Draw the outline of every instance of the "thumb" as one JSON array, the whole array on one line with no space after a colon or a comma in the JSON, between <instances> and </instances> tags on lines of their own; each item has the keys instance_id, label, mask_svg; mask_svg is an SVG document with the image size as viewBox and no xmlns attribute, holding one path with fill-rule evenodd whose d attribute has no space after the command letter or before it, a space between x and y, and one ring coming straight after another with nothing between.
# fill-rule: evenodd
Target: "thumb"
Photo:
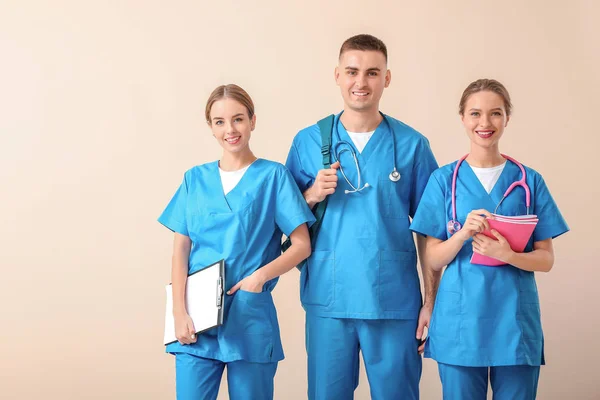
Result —
<instances>
[{"instance_id":1,"label":"thumb","mask_svg":"<svg viewBox=\"0 0 600 400\"><path fill-rule=\"evenodd\" d=\"M423 336L425 323L423 321L419 320L419 321L416 333L416 338L418 339L422 339Z\"/></svg>"},{"instance_id":2,"label":"thumb","mask_svg":"<svg viewBox=\"0 0 600 400\"><path fill-rule=\"evenodd\" d=\"M191 320L188 324L188 330L191 337L193 340L195 337L195 329L194 325L192 321Z\"/></svg>"},{"instance_id":3,"label":"thumb","mask_svg":"<svg viewBox=\"0 0 600 400\"><path fill-rule=\"evenodd\" d=\"M338 161L334 162L336 163L331 164L330 168L332 169L336 169L337 170L340 166L340 162Z\"/></svg>"},{"instance_id":4,"label":"thumb","mask_svg":"<svg viewBox=\"0 0 600 400\"><path fill-rule=\"evenodd\" d=\"M240 281L229 290L227 292L228 295L232 295L233 294L239 289L241 285L241 281Z\"/></svg>"}]
</instances>

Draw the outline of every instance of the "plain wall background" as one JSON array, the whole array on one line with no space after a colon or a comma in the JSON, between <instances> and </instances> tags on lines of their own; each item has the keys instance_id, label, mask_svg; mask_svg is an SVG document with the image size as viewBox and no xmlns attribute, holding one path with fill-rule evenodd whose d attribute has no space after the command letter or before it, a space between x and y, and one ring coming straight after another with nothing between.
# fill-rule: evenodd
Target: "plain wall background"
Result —
<instances>
[{"instance_id":1,"label":"plain wall background","mask_svg":"<svg viewBox=\"0 0 600 400\"><path fill-rule=\"evenodd\" d=\"M597 238L599 184L598 173L600 61L599 4L593 0L581 1L329 1L56 1L3 0L0 4L0 218L1 314L0 397L7 399L174 399L174 358L163 353L162 338L164 284L169 281L172 234L155 222L189 167L219 158L221 151L204 122L203 111L207 95L220 83L238 83L252 95L257 107L258 125L251 142L255 155L284 162L295 132L343 106L333 75L340 44L356 33L372 33L388 44L392 81L383 98L380 109L410 124L428 137L441 166L467 153L469 144L456 111L463 88L478 77L493 77L506 84L514 100L514 114L501 143L501 150L542 172L572 231L555 241L556 261L551 273L538 275L548 365L542 368L539 399L599 399L596 359L600 356L597 282L600 277ZM304 313L299 303L297 270L282 278L274 293L287 358L280 364L276 379L276 399L306 399ZM425 359L421 386L423 399L441 399L436 362ZM356 399L370 398L364 368Z\"/></svg>"}]
</instances>

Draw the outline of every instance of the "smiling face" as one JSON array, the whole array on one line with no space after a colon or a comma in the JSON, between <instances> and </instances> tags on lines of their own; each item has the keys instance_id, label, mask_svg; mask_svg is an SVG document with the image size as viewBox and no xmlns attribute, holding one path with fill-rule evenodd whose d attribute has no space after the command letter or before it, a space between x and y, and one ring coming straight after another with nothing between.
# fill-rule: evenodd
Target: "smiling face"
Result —
<instances>
[{"instance_id":1,"label":"smiling face","mask_svg":"<svg viewBox=\"0 0 600 400\"><path fill-rule=\"evenodd\" d=\"M461 118L467 134L471 140L472 146L476 146L486 149L497 149L499 141L510 118L507 113L503 97L496 93L491 91L484 90L471 94L465 103L464 110Z\"/></svg>"},{"instance_id":2,"label":"smiling face","mask_svg":"<svg viewBox=\"0 0 600 400\"><path fill-rule=\"evenodd\" d=\"M249 150L249 141L256 122L256 115L250 118L248 109L242 103L230 98L224 98L214 102L210 110L210 120L208 121L214 136L221 147L227 152L234 153L238 153Z\"/></svg>"},{"instance_id":3,"label":"smiling face","mask_svg":"<svg viewBox=\"0 0 600 400\"><path fill-rule=\"evenodd\" d=\"M347 50L340 57L338 66L335 70L335 79L337 84L340 88L345 105L345 109L349 109L355 111L371 111L379 109L379 102L383 93L384 88L388 88L391 78L391 74L387 67L385 55L379 51Z\"/></svg>"}]
</instances>

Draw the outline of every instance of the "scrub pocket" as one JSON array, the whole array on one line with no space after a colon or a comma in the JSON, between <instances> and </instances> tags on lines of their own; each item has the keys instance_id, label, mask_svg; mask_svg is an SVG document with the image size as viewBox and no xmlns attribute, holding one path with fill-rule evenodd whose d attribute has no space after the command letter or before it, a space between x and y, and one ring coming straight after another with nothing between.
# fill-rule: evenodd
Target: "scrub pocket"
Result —
<instances>
[{"instance_id":1,"label":"scrub pocket","mask_svg":"<svg viewBox=\"0 0 600 400\"><path fill-rule=\"evenodd\" d=\"M519 308L518 319L520 323L524 339L539 341L543 341L543 333L541 323L541 317L538 293L535 281L535 277L533 272L519 271L519 286L520 290L519 297Z\"/></svg>"},{"instance_id":2,"label":"scrub pocket","mask_svg":"<svg viewBox=\"0 0 600 400\"><path fill-rule=\"evenodd\" d=\"M335 281L335 257L333 251L314 251L307 261L306 265L301 272L301 300L303 304L313 306L328 306L334 301L334 294L333 289Z\"/></svg>"},{"instance_id":3,"label":"scrub pocket","mask_svg":"<svg viewBox=\"0 0 600 400\"><path fill-rule=\"evenodd\" d=\"M379 268L379 300L381 308L385 311L390 311L419 310L421 305L421 298L419 281L416 266L416 261L417 257L415 252L393 251L380 251Z\"/></svg>"},{"instance_id":4,"label":"scrub pocket","mask_svg":"<svg viewBox=\"0 0 600 400\"><path fill-rule=\"evenodd\" d=\"M274 308L271 293L267 291L256 293L240 290L235 293L236 300L235 307L230 308L230 314L235 313L235 315L230 315L230 321L233 320L237 324L238 332L248 334L269 334L273 331L271 315L271 308Z\"/></svg>"},{"instance_id":5,"label":"scrub pocket","mask_svg":"<svg viewBox=\"0 0 600 400\"><path fill-rule=\"evenodd\" d=\"M461 293L441 290L437 293L431 324L430 336L437 338L443 338L450 339L454 341L459 341L459 337L461 322Z\"/></svg>"},{"instance_id":6,"label":"scrub pocket","mask_svg":"<svg viewBox=\"0 0 600 400\"><path fill-rule=\"evenodd\" d=\"M387 177L384 179L378 179L378 195L379 207L382 217L386 218L403 220L408 230L408 208L406 202L403 197L405 190L406 181L402 178L397 182L393 182Z\"/></svg>"}]
</instances>

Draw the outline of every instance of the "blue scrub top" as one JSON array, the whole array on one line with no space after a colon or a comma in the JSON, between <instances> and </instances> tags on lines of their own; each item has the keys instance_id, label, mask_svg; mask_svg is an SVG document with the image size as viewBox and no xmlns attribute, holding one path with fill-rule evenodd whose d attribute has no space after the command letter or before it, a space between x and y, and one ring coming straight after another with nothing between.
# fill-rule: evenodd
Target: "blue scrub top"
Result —
<instances>
[{"instance_id":1,"label":"blue scrub top","mask_svg":"<svg viewBox=\"0 0 600 400\"><path fill-rule=\"evenodd\" d=\"M338 185L335 193L329 196L328 204L317 241L314 245L313 251L301 273L300 293L303 306L307 312L323 317L371 319L416 319L421 305L420 285L416 266L417 256L412 234L409 228L409 220L414 214L431 172L438 167L426 137L399 121L391 118L391 127L383 120L360 154L357 150L337 114L332 139L333 148L339 140L346 141L356 153L362 176L362 183L368 182L369 186L360 192L345 194L351 188L338 170ZM286 164L302 193L312 185L322 165L320 130L316 124L299 132L294 139ZM358 177L354 160L349 152L343 152L340 160L348 179L356 186ZM394 183L388 178L395 165L402 178ZM393 160L393 134L395 139L396 160Z\"/></svg>"},{"instance_id":2,"label":"blue scrub top","mask_svg":"<svg viewBox=\"0 0 600 400\"><path fill-rule=\"evenodd\" d=\"M538 293L533 272L524 271L512 266L494 267L471 264L472 243L471 239L466 241L456 257L448 266L443 274L436 299L428 338L425 349L425 356L445 364L476 367L491 366L526 365L538 366L544 364L544 339L541 325ZM438 169L432 174L410 229L420 234L448 240L447 224L452 218L452 177L457 161ZM468 213L475 209L486 209L492 213L510 184L522 177L517 165L508 161L492 191L488 194L467 162L463 162L459 169L456 188L457 220L464 224ZM528 184L531 191L531 206L530 213L538 216L539 222L524 252L532 251L534 242L557 237L569 230L541 175L532 169L525 166ZM520 187L516 187L498 208L498 214L512 216L526 214L525 191Z\"/></svg>"},{"instance_id":3,"label":"blue scrub top","mask_svg":"<svg viewBox=\"0 0 600 400\"><path fill-rule=\"evenodd\" d=\"M280 247L282 234L289 235L301 224L314 222L314 217L288 171L282 164L258 158L248 169L238 184L225 196L223 190L217 161L194 167L186 172L183 182L158 220L170 230L190 237L192 244L189 260L189 269L190 274L221 259L225 260L226 290L261 267L276 259L281 253ZM225 362L240 360L260 363L278 361L284 358L279 332L277 317L271 294L277 282L277 277L264 285L262 293L252 293L240 290L231 296L225 295L224 314L224 325L198 335L196 343L190 345L170 344L165 350L170 353L188 353Z\"/></svg>"}]
</instances>

